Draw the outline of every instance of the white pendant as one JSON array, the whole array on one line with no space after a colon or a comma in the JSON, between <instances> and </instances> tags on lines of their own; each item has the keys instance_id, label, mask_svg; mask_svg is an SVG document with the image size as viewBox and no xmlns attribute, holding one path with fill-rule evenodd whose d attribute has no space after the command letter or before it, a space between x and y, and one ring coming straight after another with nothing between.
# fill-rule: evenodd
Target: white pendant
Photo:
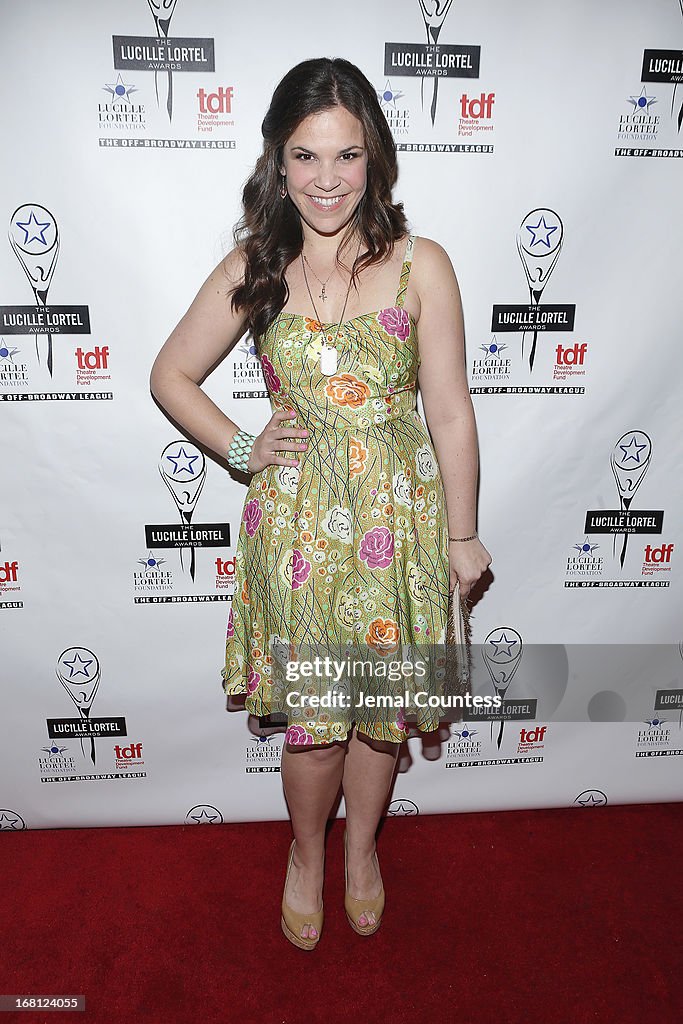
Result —
<instances>
[{"instance_id":1,"label":"white pendant","mask_svg":"<svg viewBox=\"0 0 683 1024\"><path fill-rule=\"evenodd\" d=\"M321 372L325 375L331 375L337 372L337 348L332 346L323 345L321 349L320 366Z\"/></svg>"}]
</instances>

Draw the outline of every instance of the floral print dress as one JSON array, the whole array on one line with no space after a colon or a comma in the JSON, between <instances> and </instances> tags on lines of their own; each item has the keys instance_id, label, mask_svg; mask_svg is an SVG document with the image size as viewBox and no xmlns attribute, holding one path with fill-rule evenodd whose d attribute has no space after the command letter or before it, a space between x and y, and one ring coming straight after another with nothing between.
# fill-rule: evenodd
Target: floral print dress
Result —
<instances>
[{"instance_id":1,"label":"floral print dress","mask_svg":"<svg viewBox=\"0 0 683 1024\"><path fill-rule=\"evenodd\" d=\"M353 707L294 706L285 700L280 666L303 644L386 657L411 645L427 644L432 653L445 643L449 592L448 532L443 484L431 438L416 408L416 383L420 361L416 323L403 307L410 272L415 235L409 235L394 306L357 316L343 323L336 341L338 364L336 374L327 377L320 370L321 330L333 345L337 324L322 324L300 315L281 312L261 338L259 349L272 409L293 409L292 426L308 428L308 449L276 453L299 459L299 466L270 465L253 475L245 498L235 556L235 588L227 625L223 689L226 695L246 694L245 707L250 714L287 720L286 742L307 745L345 739L352 725L375 739L402 743L411 728L404 716L409 713L421 731L431 731L439 725L440 711L433 706L404 711L399 705L356 714ZM438 666L427 681L401 679L383 683L384 693L440 692ZM320 685L307 679L295 689L320 693Z\"/></svg>"}]
</instances>

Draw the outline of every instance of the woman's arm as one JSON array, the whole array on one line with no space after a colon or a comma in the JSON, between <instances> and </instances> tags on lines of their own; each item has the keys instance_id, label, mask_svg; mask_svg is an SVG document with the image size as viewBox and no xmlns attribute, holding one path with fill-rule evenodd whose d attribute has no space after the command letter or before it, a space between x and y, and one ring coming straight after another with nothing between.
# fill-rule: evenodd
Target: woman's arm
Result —
<instances>
[{"instance_id":1,"label":"woman's arm","mask_svg":"<svg viewBox=\"0 0 683 1024\"><path fill-rule=\"evenodd\" d=\"M235 344L244 333L245 319L241 311L236 314L231 311L229 290L243 280L244 267L243 258L237 249L233 249L215 268L201 287L189 308L172 332L157 355L150 372L150 387L152 394L173 419L202 444L224 457L238 428L202 390L198 383Z\"/></svg>"},{"instance_id":2,"label":"woman's arm","mask_svg":"<svg viewBox=\"0 0 683 1024\"><path fill-rule=\"evenodd\" d=\"M434 241L420 237L416 241L411 278L415 275L420 307L418 326L419 348L421 362L418 378L427 423L432 439L443 481L447 504L449 537L468 537L476 531L476 490L478 474L478 447L475 417L469 390L465 360L463 315L459 287L450 259L444 249Z\"/></svg>"}]
</instances>

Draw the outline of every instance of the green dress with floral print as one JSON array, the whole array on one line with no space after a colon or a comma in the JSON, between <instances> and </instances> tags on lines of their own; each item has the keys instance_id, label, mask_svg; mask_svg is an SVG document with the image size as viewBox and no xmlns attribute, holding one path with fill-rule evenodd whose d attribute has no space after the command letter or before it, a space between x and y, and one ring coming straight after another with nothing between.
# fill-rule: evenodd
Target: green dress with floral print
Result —
<instances>
[{"instance_id":1,"label":"green dress with floral print","mask_svg":"<svg viewBox=\"0 0 683 1024\"><path fill-rule=\"evenodd\" d=\"M449 593L448 531L443 484L431 438L415 406L419 360L417 324L403 306L410 272L415 235L409 235L395 305L344 321L337 339L338 365L335 374L326 377L320 370L321 330L333 343L337 324L320 324L304 316L281 312L260 340L259 351L272 409L294 409L293 426L309 429L307 450L277 453L299 459L299 466L270 465L252 476L245 499L235 557L235 588L227 626L223 688L227 695L246 694L245 709L253 715L287 718L286 742L302 745L344 740L354 720L358 729L375 739L402 742L408 735L407 713L422 732L436 729L444 712L432 705L405 710L396 706L356 714L353 707L292 706L284 700L278 667L301 643L377 652L381 658L406 646L445 644ZM385 681L383 692L441 694L438 670L423 679Z\"/></svg>"}]
</instances>

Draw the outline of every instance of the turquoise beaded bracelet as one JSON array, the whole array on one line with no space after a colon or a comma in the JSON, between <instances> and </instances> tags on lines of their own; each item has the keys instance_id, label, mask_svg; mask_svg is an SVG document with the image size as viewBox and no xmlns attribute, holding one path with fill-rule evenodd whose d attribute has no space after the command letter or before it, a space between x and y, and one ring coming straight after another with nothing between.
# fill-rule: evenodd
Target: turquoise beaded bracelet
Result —
<instances>
[{"instance_id":1,"label":"turquoise beaded bracelet","mask_svg":"<svg viewBox=\"0 0 683 1024\"><path fill-rule=\"evenodd\" d=\"M237 469L243 471L248 472L247 466L250 453L257 436L240 429L234 436L228 449L226 456L228 464Z\"/></svg>"}]
</instances>

